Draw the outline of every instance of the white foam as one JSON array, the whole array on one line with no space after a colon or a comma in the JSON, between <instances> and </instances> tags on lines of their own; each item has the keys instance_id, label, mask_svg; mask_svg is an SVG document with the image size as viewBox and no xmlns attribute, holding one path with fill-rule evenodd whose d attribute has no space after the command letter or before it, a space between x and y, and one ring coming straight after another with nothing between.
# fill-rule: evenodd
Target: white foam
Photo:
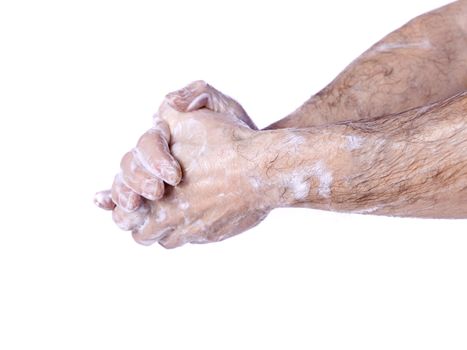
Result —
<instances>
[{"instance_id":1,"label":"white foam","mask_svg":"<svg viewBox=\"0 0 467 350\"><path fill-rule=\"evenodd\" d=\"M363 138L359 136L349 135L351 136L346 136L347 145L347 149L349 150L353 150L358 149L362 146L363 140Z\"/></svg>"},{"instance_id":2,"label":"white foam","mask_svg":"<svg viewBox=\"0 0 467 350\"><path fill-rule=\"evenodd\" d=\"M419 42L405 43L396 42L392 43L384 43L379 45L374 48L378 52L386 52L391 51L397 49L410 48L431 49L432 45L430 41L427 39Z\"/></svg>"},{"instance_id":3,"label":"white foam","mask_svg":"<svg viewBox=\"0 0 467 350\"><path fill-rule=\"evenodd\" d=\"M330 196L332 180L333 180L332 174L326 167L322 161L318 161L316 164L310 167L306 167L298 171L294 171L289 177L288 181L288 185L292 192L295 199L300 200L305 198L309 195L311 184L310 177L317 177L319 184L317 190L318 195L324 198L328 198Z\"/></svg>"},{"instance_id":4,"label":"white foam","mask_svg":"<svg viewBox=\"0 0 467 350\"><path fill-rule=\"evenodd\" d=\"M158 207L156 211L156 216L155 218L156 222L162 222L166 219L167 215L166 210L164 208L160 207Z\"/></svg>"},{"instance_id":5,"label":"white foam","mask_svg":"<svg viewBox=\"0 0 467 350\"><path fill-rule=\"evenodd\" d=\"M374 206L376 207L372 207L364 209L353 211L350 213L361 214L365 214L372 213L381 208L378 206Z\"/></svg>"}]
</instances>

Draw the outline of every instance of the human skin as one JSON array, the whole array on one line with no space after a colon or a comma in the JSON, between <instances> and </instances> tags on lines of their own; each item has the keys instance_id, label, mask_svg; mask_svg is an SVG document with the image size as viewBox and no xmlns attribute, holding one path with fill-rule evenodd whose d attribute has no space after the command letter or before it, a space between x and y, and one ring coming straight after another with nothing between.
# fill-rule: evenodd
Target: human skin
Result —
<instances>
[{"instance_id":1,"label":"human skin","mask_svg":"<svg viewBox=\"0 0 467 350\"><path fill-rule=\"evenodd\" d=\"M166 247L175 247L188 242L205 242L221 240L255 225L276 207L299 206L339 211L405 216L463 218L467 216L466 193L466 95L460 94L446 100L447 96L466 90L466 36L465 32L466 2L462 1L417 18L372 47L344 71L327 87L289 116L268 128L296 127L292 129L257 131L239 104L199 81L181 91L169 95L158 114L159 131L151 131L140 139L137 150L126 155L122 162L122 175L115 180L112 192L112 201L101 193L100 206L112 209L115 201L114 219L121 228L132 230L136 241L146 244L158 241ZM155 178L161 183L161 168L161 159L173 166L172 179L166 173L166 182L179 186L169 188L163 199L161 186L145 186L159 189L150 195L137 186ZM395 115L373 118L402 111L438 100L443 101ZM127 177L135 178L129 191ZM438 38L448 37L449 47ZM168 152L169 146L181 169ZM136 192L153 201L143 200ZM238 119L244 120L246 124L238 125ZM363 118L372 120L350 121ZM147 145L160 144L159 148ZM179 183L183 171L183 182Z\"/></svg>"},{"instance_id":2,"label":"human skin","mask_svg":"<svg viewBox=\"0 0 467 350\"><path fill-rule=\"evenodd\" d=\"M425 105L448 98L467 89L467 1L461 0L417 17L395 31L391 33L375 44L355 60L326 87L308 100L293 113L269 126L268 129L314 126L346 120L359 120L400 113L412 108Z\"/></svg>"}]
</instances>

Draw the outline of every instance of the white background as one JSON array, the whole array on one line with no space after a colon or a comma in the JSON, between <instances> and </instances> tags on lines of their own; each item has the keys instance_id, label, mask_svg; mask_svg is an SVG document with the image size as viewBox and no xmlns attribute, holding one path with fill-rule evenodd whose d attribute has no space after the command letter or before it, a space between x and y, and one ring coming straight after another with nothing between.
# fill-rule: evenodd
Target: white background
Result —
<instances>
[{"instance_id":1,"label":"white background","mask_svg":"<svg viewBox=\"0 0 467 350\"><path fill-rule=\"evenodd\" d=\"M141 247L112 223L110 214L93 207L93 192L109 187L122 155L151 124L151 116L166 93L201 78L240 101L261 128L283 117L323 86L370 45L415 16L446 3L442 1L312 1L257 2L249 1L165 1L1 1L0 6L0 150L1 154L0 315L0 349L448 349L467 348L467 221L419 220L336 214L303 209L276 210L259 227L222 243L165 250L158 245Z\"/></svg>"}]
</instances>

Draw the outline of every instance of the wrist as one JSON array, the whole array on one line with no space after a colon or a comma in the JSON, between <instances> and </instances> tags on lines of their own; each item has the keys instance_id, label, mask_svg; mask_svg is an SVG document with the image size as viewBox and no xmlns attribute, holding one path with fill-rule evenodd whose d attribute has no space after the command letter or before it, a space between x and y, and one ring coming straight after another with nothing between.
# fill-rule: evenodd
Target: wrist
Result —
<instances>
[{"instance_id":1,"label":"wrist","mask_svg":"<svg viewBox=\"0 0 467 350\"><path fill-rule=\"evenodd\" d=\"M349 167L352 163L350 148L345 147L346 138L341 127L331 128L286 129L261 131L255 134L250 143L250 150L249 155L255 165L253 175L258 188L263 194L264 200L270 208L303 206L322 209L335 209L335 194L343 191L346 186L346 178L350 171Z\"/></svg>"},{"instance_id":2,"label":"wrist","mask_svg":"<svg viewBox=\"0 0 467 350\"><path fill-rule=\"evenodd\" d=\"M260 205L264 205L271 210L275 208L284 206L286 198L284 196L285 189L281 178L285 173L287 169L279 169L282 167L283 147L285 140L286 129L280 129L276 130L266 130L256 132L252 138L248 140L248 148L246 146L244 155L251 167L248 176L252 191L258 193Z\"/></svg>"}]
</instances>

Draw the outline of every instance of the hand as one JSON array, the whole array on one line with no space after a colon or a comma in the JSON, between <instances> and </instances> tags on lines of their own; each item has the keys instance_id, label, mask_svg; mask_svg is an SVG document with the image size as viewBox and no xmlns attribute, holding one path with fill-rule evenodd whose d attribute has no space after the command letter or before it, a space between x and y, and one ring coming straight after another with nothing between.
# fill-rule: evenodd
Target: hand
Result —
<instances>
[{"instance_id":1,"label":"hand","mask_svg":"<svg viewBox=\"0 0 467 350\"><path fill-rule=\"evenodd\" d=\"M95 199L95 204L104 209L111 210L117 205L129 212L137 210L143 202L143 198L150 200L156 200L162 198L164 191L164 183L174 186L180 182L182 174L178 163L171 155L168 145L170 141L170 133L165 121L155 116L154 121L154 127L148 131L147 135L142 136L136 147L132 152L137 160L132 168L123 166L132 157L128 154L122 159L122 172L115 177L111 191L103 191L96 194ZM256 126L239 103L214 88L203 81L195 81L184 88L168 94L165 102L179 112L190 112L198 109L205 108L215 112L226 113L239 119L251 128L257 130Z\"/></svg>"},{"instance_id":2,"label":"hand","mask_svg":"<svg viewBox=\"0 0 467 350\"><path fill-rule=\"evenodd\" d=\"M151 164L156 164L158 154L151 154L150 145L161 141L155 138L162 134L168 140L168 130L174 131L170 143L174 154L181 164L185 177L183 182L176 188L170 188L165 198L158 202L138 201L124 185L118 176L112 190L112 197L118 205L113 212L114 219L121 228L133 231L133 237L142 244L150 244L156 241L169 248L178 246L188 242L207 242L221 240L254 226L264 218L271 209L265 203L261 204L263 199L255 188L257 178L253 175L257 167L240 156L238 151L246 140L255 132L245 124L256 128L238 103L226 97L202 82L212 93L194 98L185 89L180 92L170 94L160 110L156 125L161 131L151 130L140 138L137 147L150 155L142 159L150 160L143 167L138 157L138 152L127 153L122 160L122 172L126 179L130 175L140 174L140 184L152 180L149 169L156 168ZM216 110L222 110L226 112L217 114L204 109L193 113L179 113L169 106L175 105L186 110L200 107L205 104ZM107 194L101 193L99 203L108 209L113 209ZM128 197L131 203L138 203L139 208L130 212L118 203L128 203ZM200 81L190 85L199 87L193 91L199 91ZM243 175L239 169L243 169L247 172ZM191 98L190 104L185 103Z\"/></svg>"}]
</instances>

